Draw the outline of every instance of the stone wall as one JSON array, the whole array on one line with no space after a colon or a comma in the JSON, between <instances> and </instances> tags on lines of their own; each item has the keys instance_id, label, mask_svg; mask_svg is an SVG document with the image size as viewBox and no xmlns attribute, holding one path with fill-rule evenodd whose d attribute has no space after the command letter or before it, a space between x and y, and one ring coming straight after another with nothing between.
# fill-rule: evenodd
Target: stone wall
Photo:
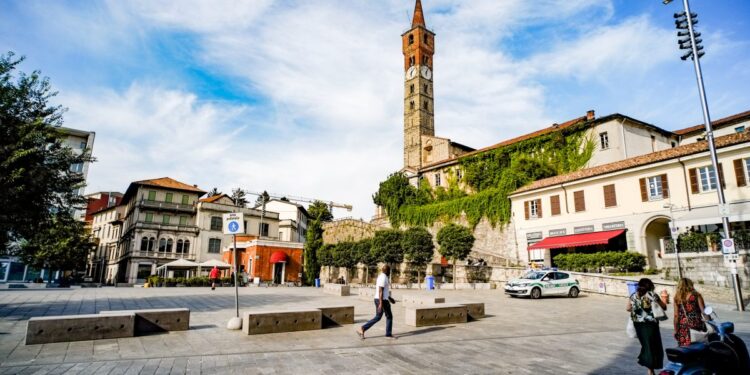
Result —
<instances>
[{"instance_id":1,"label":"stone wall","mask_svg":"<svg viewBox=\"0 0 750 375\"><path fill-rule=\"evenodd\" d=\"M347 241L349 242L358 241L365 238L371 238L376 230L380 228L378 226L364 221L348 218L325 223L323 226L323 240L325 244L334 244Z\"/></svg>"},{"instance_id":2,"label":"stone wall","mask_svg":"<svg viewBox=\"0 0 750 375\"><path fill-rule=\"evenodd\" d=\"M691 279L696 283L700 282L705 285L712 285L720 287L732 287L732 278L730 269L724 261L723 255L719 252L704 252L702 253L680 253L680 259L683 272L683 276ZM737 265L739 275L742 288L750 288L750 265L748 262L748 251L742 250L739 255ZM664 274L666 279L676 279L679 274L677 268L677 260L674 254L667 254L662 258Z\"/></svg>"}]
</instances>

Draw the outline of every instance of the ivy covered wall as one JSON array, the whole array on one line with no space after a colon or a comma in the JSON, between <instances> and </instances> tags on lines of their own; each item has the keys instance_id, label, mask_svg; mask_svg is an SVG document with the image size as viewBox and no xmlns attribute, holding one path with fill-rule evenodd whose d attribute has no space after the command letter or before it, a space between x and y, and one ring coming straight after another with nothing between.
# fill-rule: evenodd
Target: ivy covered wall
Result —
<instances>
[{"instance_id":1,"label":"ivy covered wall","mask_svg":"<svg viewBox=\"0 0 750 375\"><path fill-rule=\"evenodd\" d=\"M385 208L392 226L428 226L440 220L447 221L455 220L465 214L468 222L473 228L485 217L492 225L505 224L510 221L511 209L508 195L517 189L536 180L574 171L584 167L592 157L596 144L587 134L588 125L583 121L572 126L484 152L461 158L457 167L462 171L463 178L459 182L454 172L455 167L451 166L444 170L447 180L447 187L432 188L423 180L417 188L409 184L407 178L399 173L394 173L385 181L381 182L378 192L373 195L374 203Z\"/></svg>"}]
</instances>

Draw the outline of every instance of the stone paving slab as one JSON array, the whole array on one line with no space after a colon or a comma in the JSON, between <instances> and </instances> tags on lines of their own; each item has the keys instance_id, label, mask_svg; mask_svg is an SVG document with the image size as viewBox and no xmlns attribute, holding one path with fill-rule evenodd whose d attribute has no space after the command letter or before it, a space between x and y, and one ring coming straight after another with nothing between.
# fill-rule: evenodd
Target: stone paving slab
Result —
<instances>
[{"instance_id":1,"label":"stone paving slab","mask_svg":"<svg viewBox=\"0 0 750 375\"><path fill-rule=\"evenodd\" d=\"M384 338L384 320L374 326L362 342L353 330L373 316L374 307L371 301L362 301L356 296L332 296L311 288L240 288L240 310L263 309L313 308L326 305L351 305L355 307L355 324L322 330L247 336L238 331L226 331L225 324L234 314L234 289L222 287L213 292L208 288L101 288L66 290L0 290L0 374L34 373L113 374L238 374L253 373L284 374L385 373L408 374L442 373L501 374L640 374L645 372L635 364L638 342L624 335L626 315L624 298L585 294L578 298L512 299L495 290L426 291L394 290L394 296L399 300L399 293L434 295L453 301L485 302L485 318L463 324L416 328L405 325L403 303L393 306L395 342ZM191 309L190 330L131 338L36 345L23 345L26 322L30 317L69 314L97 313L103 310L169 308L186 307ZM719 311L720 318L734 321L739 335L750 342L750 314ZM665 346L675 346L669 321L661 326Z\"/></svg>"}]
</instances>

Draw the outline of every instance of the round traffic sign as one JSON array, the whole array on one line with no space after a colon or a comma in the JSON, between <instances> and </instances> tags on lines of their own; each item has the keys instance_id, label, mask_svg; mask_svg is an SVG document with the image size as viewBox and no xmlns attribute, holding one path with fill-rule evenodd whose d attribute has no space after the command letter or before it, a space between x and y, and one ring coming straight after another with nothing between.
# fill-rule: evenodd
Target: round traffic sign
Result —
<instances>
[{"instance_id":1,"label":"round traffic sign","mask_svg":"<svg viewBox=\"0 0 750 375\"><path fill-rule=\"evenodd\" d=\"M723 242L724 247L732 247L733 245L733 240L729 239L724 239Z\"/></svg>"},{"instance_id":2,"label":"round traffic sign","mask_svg":"<svg viewBox=\"0 0 750 375\"><path fill-rule=\"evenodd\" d=\"M239 229L239 225L237 222L233 221L228 224L228 228L230 232L237 232Z\"/></svg>"}]
</instances>

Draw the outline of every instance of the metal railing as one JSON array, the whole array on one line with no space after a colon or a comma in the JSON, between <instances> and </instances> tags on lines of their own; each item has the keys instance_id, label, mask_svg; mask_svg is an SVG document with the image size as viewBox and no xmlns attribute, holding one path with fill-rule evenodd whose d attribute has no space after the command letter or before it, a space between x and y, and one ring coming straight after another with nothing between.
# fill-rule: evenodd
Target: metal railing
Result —
<instances>
[{"instance_id":1,"label":"metal railing","mask_svg":"<svg viewBox=\"0 0 750 375\"><path fill-rule=\"evenodd\" d=\"M717 236L712 233L693 233L697 238L704 237L705 241L682 241L678 239L678 246L680 253L699 253L711 251L721 251L721 243L710 238ZM750 250L750 232L738 230L731 233L731 237L735 240L735 247L737 251L744 250ZM665 254L675 254L674 242L670 236L661 238Z\"/></svg>"},{"instance_id":2,"label":"metal railing","mask_svg":"<svg viewBox=\"0 0 750 375\"><path fill-rule=\"evenodd\" d=\"M175 203L167 202L154 201L146 199L141 199L138 203L139 207L160 210L166 210L182 212L188 212L192 213L196 212L196 207L191 204L179 204Z\"/></svg>"},{"instance_id":3,"label":"metal railing","mask_svg":"<svg viewBox=\"0 0 750 375\"><path fill-rule=\"evenodd\" d=\"M195 253L183 253L171 252L149 251L145 251L135 250L125 254L134 257L145 257L161 259L182 259L193 260L197 257Z\"/></svg>"},{"instance_id":4,"label":"metal railing","mask_svg":"<svg viewBox=\"0 0 750 375\"><path fill-rule=\"evenodd\" d=\"M195 234L199 233L200 227L193 225L187 225L167 224L163 224L156 222L145 222L141 221L136 223L135 227L138 229L145 229L164 230L186 232L196 233Z\"/></svg>"}]
</instances>

